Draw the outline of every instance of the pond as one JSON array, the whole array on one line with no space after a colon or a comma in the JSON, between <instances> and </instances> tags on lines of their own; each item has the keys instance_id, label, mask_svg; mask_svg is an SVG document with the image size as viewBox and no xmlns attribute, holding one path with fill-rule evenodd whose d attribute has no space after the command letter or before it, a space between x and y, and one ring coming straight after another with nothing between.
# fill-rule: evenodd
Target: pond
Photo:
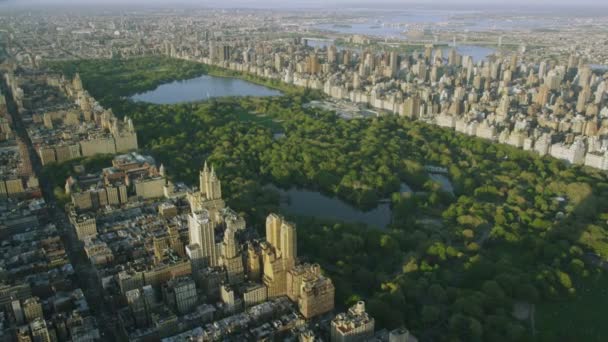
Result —
<instances>
[{"instance_id":1,"label":"pond","mask_svg":"<svg viewBox=\"0 0 608 342\"><path fill-rule=\"evenodd\" d=\"M381 203L374 209L367 211L362 211L339 199L327 196L319 192L309 190L293 188L285 190L269 185L268 188L273 189L279 192L281 196L281 202L280 206L285 212L297 215L316 217L322 219L331 219L351 223L361 223L380 228L385 228L390 224L392 213L389 203Z\"/></svg>"},{"instance_id":2,"label":"pond","mask_svg":"<svg viewBox=\"0 0 608 342\"><path fill-rule=\"evenodd\" d=\"M176 81L160 85L156 89L142 93L134 95L130 98L131 100L158 104L171 104L200 101L218 97L251 96L262 97L283 95L280 91L239 79L228 77L219 77L207 75L186 80Z\"/></svg>"}]
</instances>

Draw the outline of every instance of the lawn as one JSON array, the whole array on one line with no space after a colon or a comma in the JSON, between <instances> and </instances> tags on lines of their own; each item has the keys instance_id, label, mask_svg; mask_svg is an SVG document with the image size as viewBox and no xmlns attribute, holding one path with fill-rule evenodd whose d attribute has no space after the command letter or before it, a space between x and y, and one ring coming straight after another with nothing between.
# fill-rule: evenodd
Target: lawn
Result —
<instances>
[{"instance_id":1,"label":"lawn","mask_svg":"<svg viewBox=\"0 0 608 342\"><path fill-rule=\"evenodd\" d=\"M270 129L274 133L282 132L283 129L280 123L271 117L260 114L253 113L245 111L237 111L236 115L240 122L246 122L255 123L263 126Z\"/></svg>"}]
</instances>

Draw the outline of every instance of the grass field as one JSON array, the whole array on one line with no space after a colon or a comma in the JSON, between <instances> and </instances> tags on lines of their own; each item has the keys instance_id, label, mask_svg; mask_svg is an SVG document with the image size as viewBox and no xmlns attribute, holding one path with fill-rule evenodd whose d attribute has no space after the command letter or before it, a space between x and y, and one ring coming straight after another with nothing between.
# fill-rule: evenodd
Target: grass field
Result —
<instances>
[{"instance_id":1,"label":"grass field","mask_svg":"<svg viewBox=\"0 0 608 342\"><path fill-rule=\"evenodd\" d=\"M281 124L272 118L268 116L243 111L239 111L236 115L240 122L250 122L258 124L268 128L274 133L282 132L282 128Z\"/></svg>"}]
</instances>

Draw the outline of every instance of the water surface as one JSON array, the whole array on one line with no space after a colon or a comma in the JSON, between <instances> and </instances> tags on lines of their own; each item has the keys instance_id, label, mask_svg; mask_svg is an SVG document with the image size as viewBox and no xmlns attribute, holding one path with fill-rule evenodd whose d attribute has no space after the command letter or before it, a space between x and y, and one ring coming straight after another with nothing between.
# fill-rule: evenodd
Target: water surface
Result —
<instances>
[{"instance_id":1,"label":"water surface","mask_svg":"<svg viewBox=\"0 0 608 342\"><path fill-rule=\"evenodd\" d=\"M492 11L488 12L472 11L420 10L412 9L405 11L399 10L387 12L383 11L361 14L365 17L355 20L338 21L314 25L313 28L321 30L353 35L358 34L384 38L398 38L405 39L407 31L424 29L433 30L466 32L497 31L504 31L523 30L530 31L554 28L569 18L561 16L539 16L515 14L507 15L501 12Z\"/></svg>"},{"instance_id":2,"label":"water surface","mask_svg":"<svg viewBox=\"0 0 608 342\"><path fill-rule=\"evenodd\" d=\"M367 211L362 211L343 201L337 198L329 197L319 192L308 190L293 188L286 190L280 189L274 186L267 186L279 192L281 196L281 202L280 207L287 212L298 215L315 217L325 219L330 219L352 223L362 223L380 228L386 228L391 220L392 212L389 203L381 203L374 209Z\"/></svg>"},{"instance_id":3,"label":"water surface","mask_svg":"<svg viewBox=\"0 0 608 342\"><path fill-rule=\"evenodd\" d=\"M239 79L228 77L219 77L206 75L191 79L171 82L159 86L153 90L135 95L131 97L132 100L152 103L157 104L170 104L199 101L220 97L249 96L263 97L268 96L278 96L282 94L280 91Z\"/></svg>"},{"instance_id":4,"label":"water surface","mask_svg":"<svg viewBox=\"0 0 608 342\"><path fill-rule=\"evenodd\" d=\"M440 183L442 190L449 193L453 194L453 186L451 182L445 175L441 174L434 174L433 173L429 174L429 176L432 180L437 182Z\"/></svg>"}]
</instances>

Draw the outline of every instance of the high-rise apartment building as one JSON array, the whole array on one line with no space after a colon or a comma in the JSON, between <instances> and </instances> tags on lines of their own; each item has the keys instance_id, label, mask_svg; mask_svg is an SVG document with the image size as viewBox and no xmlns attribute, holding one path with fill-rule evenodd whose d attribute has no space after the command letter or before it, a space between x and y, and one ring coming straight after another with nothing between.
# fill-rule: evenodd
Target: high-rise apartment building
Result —
<instances>
[{"instance_id":1,"label":"high-rise apartment building","mask_svg":"<svg viewBox=\"0 0 608 342\"><path fill-rule=\"evenodd\" d=\"M236 292L232 286L228 285L222 285L220 289L221 297L222 301L225 305L224 312L228 313L232 313L241 309L244 301L237 296Z\"/></svg>"},{"instance_id":2,"label":"high-rise apartment building","mask_svg":"<svg viewBox=\"0 0 608 342\"><path fill-rule=\"evenodd\" d=\"M250 307L261 303L267 300L268 295L267 294L267 288L263 284L253 283L249 283L244 285L241 289L243 296L244 307Z\"/></svg>"},{"instance_id":3,"label":"high-rise apartment building","mask_svg":"<svg viewBox=\"0 0 608 342\"><path fill-rule=\"evenodd\" d=\"M231 47L228 45L222 45L218 52L219 52L219 61L221 62L225 62L230 61L231 57Z\"/></svg>"},{"instance_id":4,"label":"high-rise apartment building","mask_svg":"<svg viewBox=\"0 0 608 342\"><path fill-rule=\"evenodd\" d=\"M31 322L38 318L44 318L43 315L42 306L38 297L32 297L23 301L22 309L23 311L26 322Z\"/></svg>"},{"instance_id":5,"label":"high-rise apartment building","mask_svg":"<svg viewBox=\"0 0 608 342\"><path fill-rule=\"evenodd\" d=\"M36 318L29 324L32 337L33 337L33 341L40 342L51 342L51 338L47 326L46 321L42 318Z\"/></svg>"},{"instance_id":6,"label":"high-rise apartment building","mask_svg":"<svg viewBox=\"0 0 608 342\"><path fill-rule=\"evenodd\" d=\"M136 324L140 328L147 327L151 321L152 308L155 306L154 291L152 287L148 285L142 288L133 289L125 292L125 297Z\"/></svg>"},{"instance_id":7,"label":"high-rise apartment building","mask_svg":"<svg viewBox=\"0 0 608 342\"><path fill-rule=\"evenodd\" d=\"M334 307L334 301L335 289L331 280L321 274L321 270L319 264L303 264L294 267L293 269L287 272L287 296L293 301L298 303L299 310L306 319L332 311Z\"/></svg>"},{"instance_id":8,"label":"high-rise apartment building","mask_svg":"<svg viewBox=\"0 0 608 342\"><path fill-rule=\"evenodd\" d=\"M184 277L175 278L163 285L163 297L166 303L177 311L181 316L190 312L196 307L198 297L195 282L189 276L182 276Z\"/></svg>"},{"instance_id":9,"label":"high-rise apartment building","mask_svg":"<svg viewBox=\"0 0 608 342\"><path fill-rule=\"evenodd\" d=\"M333 65L334 64L336 63L337 59L337 50L336 46L332 44L328 49L327 56L328 63Z\"/></svg>"},{"instance_id":10,"label":"high-rise apartment building","mask_svg":"<svg viewBox=\"0 0 608 342\"><path fill-rule=\"evenodd\" d=\"M246 271L248 278L252 281L260 281L262 278L262 256L260 246L250 241L247 245L247 256Z\"/></svg>"},{"instance_id":11,"label":"high-rise apartment building","mask_svg":"<svg viewBox=\"0 0 608 342\"><path fill-rule=\"evenodd\" d=\"M21 138L17 138L17 143L21 157L21 163L19 171L19 175L24 177L28 177L33 174L32 167L29 150L26 145Z\"/></svg>"},{"instance_id":12,"label":"high-rise apartment building","mask_svg":"<svg viewBox=\"0 0 608 342\"><path fill-rule=\"evenodd\" d=\"M306 62L306 71L311 74L318 74L321 70L321 66L319 62L319 60L316 54L312 53L307 57Z\"/></svg>"},{"instance_id":13,"label":"high-rise apartment building","mask_svg":"<svg viewBox=\"0 0 608 342\"><path fill-rule=\"evenodd\" d=\"M232 285L243 281L244 275L244 269L243 260L240 251L240 247L236 238L237 230L233 227L229 227L224 232L224 238L221 244L220 253L219 264L225 268L228 282Z\"/></svg>"},{"instance_id":14,"label":"high-rise apartment building","mask_svg":"<svg viewBox=\"0 0 608 342\"><path fill-rule=\"evenodd\" d=\"M188 220L190 244L197 244L200 249L200 261L203 266L217 266L217 257L215 243L215 225L207 210L201 210L197 212L193 212L188 215Z\"/></svg>"},{"instance_id":15,"label":"high-rise apartment building","mask_svg":"<svg viewBox=\"0 0 608 342\"><path fill-rule=\"evenodd\" d=\"M221 183L218 178L213 167L209 170L206 161L204 167L200 173L199 180L200 190L205 196L208 200L218 199L222 198L221 187Z\"/></svg>"},{"instance_id":16,"label":"high-rise apartment building","mask_svg":"<svg viewBox=\"0 0 608 342\"><path fill-rule=\"evenodd\" d=\"M412 119L417 119L419 115L420 111L420 105L421 101L419 96L418 94L414 94L413 96L407 98L404 102L402 106L402 111L401 115Z\"/></svg>"},{"instance_id":17,"label":"high-rise apartment building","mask_svg":"<svg viewBox=\"0 0 608 342\"><path fill-rule=\"evenodd\" d=\"M224 208L225 204L222 198L221 183L215 172L213 167L209 168L206 161L203 168L199 173L199 192L192 192L187 194L187 198L193 213L204 209L208 209L218 211Z\"/></svg>"},{"instance_id":18,"label":"high-rise apartment building","mask_svg":"<svg viewBox=\"0 0 608 342\"><path fill-rule=\"evenodd\" d=\"M83 240L87 237L93 236L97 235L97 229L96 220L94 216L88 214L84 214L78 215L75 213L70 214L70 221L75 228L76 234L79 240ZM77 205L76 207L81 207Z\"/></svg>"},{"instance_id":19,"label":"high-rise apartment building","mask_svg":"<svg viewBox=\"0 0 608 342\"><path fill-rule=\"evenodd\" d=\"M399 57L397 53L397 51L391 51L390 54L389 62L389 66L391 73L390 72L391 77L394 77L398 74Z\"/></svg>"},{"instance_id":20,"label":"high-rise apartment building","mask_svg":"<svg viewBox=\"0 0 608 342\"><path fill-rule=\"evenodd\" d=\"M282 217L276 214L271 214L267 217L266 224L266 232L267 242L275 249L274 253L277 259L281 258L284 265L284 269L287 270L291 269L295 264L297 253L296 228L294 224L287 221Z\"/></svg>"},{"instance_id":21,"label":"high-rise apartment building","mask_svg":"<svg viewBox=\"0 0 608 342\"><path fill-rule=\"evenodd\" d=\"M271 298L287 295L286 284L286 272L282 258L277 254L277 250L271 245L263 242L261 246L262 250L263 266L264 274L262 279L264 284L268 289L268 297Z\"/></svg>"}]
</instances>

